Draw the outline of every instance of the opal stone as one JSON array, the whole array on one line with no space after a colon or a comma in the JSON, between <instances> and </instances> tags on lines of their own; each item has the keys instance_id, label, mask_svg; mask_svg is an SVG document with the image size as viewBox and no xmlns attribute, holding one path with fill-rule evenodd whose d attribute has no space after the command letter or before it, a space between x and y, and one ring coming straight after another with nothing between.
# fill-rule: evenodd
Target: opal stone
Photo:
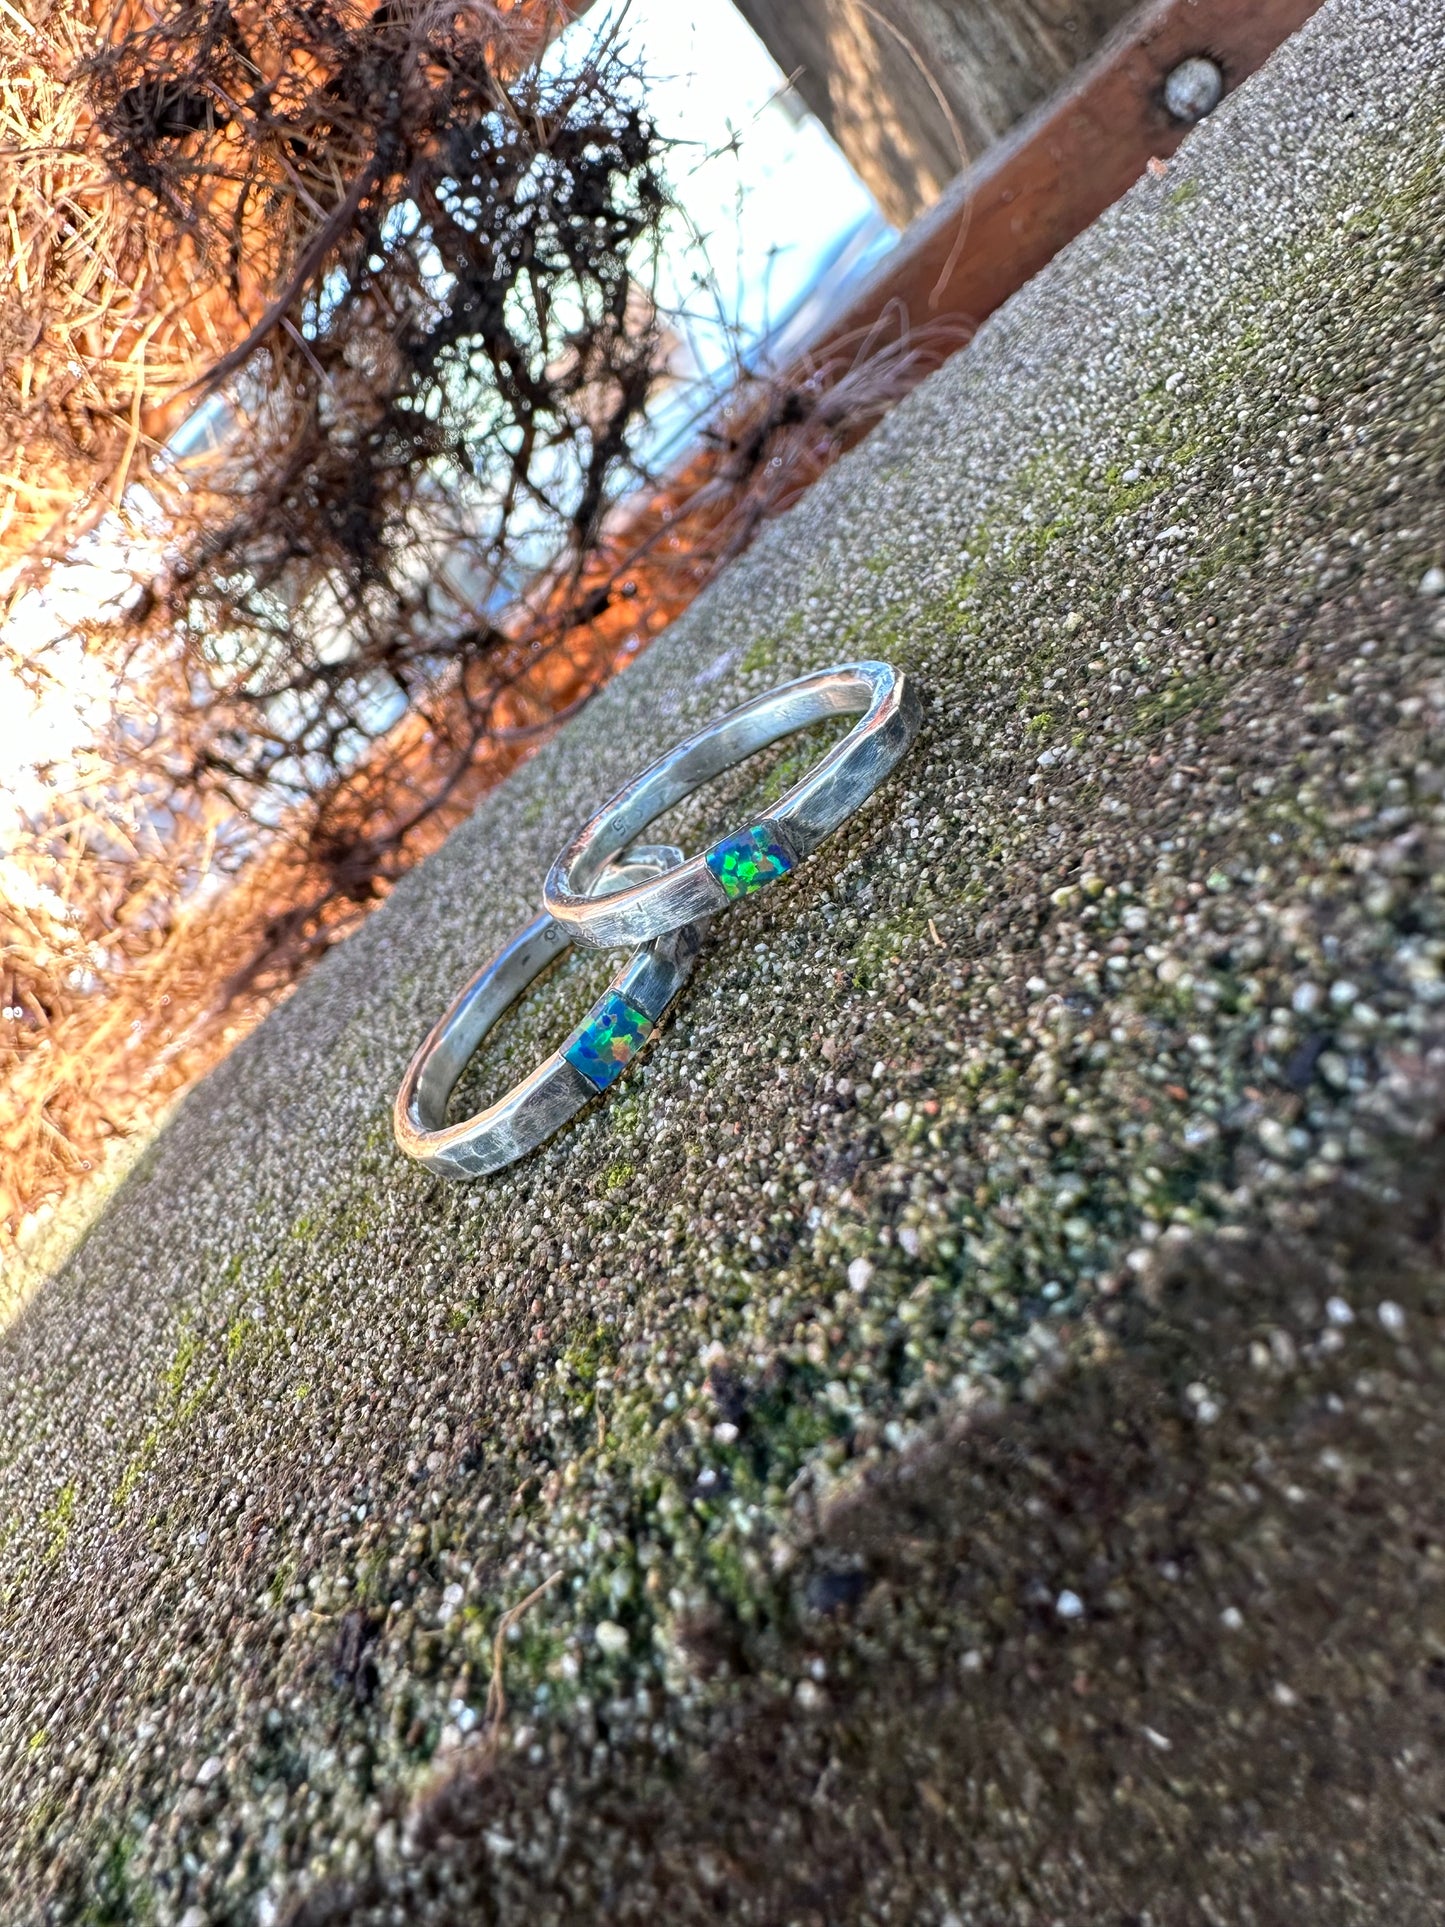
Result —
<instances>
[{"instance_id":1,"label":"opal stone","mask_svg":"<svg viewBox=\"0 0 1445 1927\"><path fill-rule=\"evenodd\" d=\"M793 867L791 856L765 824L756 824L737 834L721 840L706 852L705 863L730 899L756 891L783 875Z\"/></svg>"},{"instance_id":2,"label":"opal stone","mask_svg":"<svg viewBox=\"0 0 1445 1927\"><path fill-rule=\"evenodd\" d=\"M645 1043L653 1027L652 1021L615 991L608 991L562 1046L561 1053L598 1091L609 1087Z\"/></svg>"}]
</instances>

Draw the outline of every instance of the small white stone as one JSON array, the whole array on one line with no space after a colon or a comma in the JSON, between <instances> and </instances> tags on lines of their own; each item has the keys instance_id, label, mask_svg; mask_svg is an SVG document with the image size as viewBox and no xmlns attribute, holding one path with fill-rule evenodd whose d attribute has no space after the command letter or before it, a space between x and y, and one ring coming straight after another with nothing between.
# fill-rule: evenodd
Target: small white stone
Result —
<instances>
[{"instance_id":1,"label":"small white stone","mask_svg":"<svg viewBox=\"0 0 1445 1927\"><path fill-rule=\"evenodd\" d=\"M1355 1315L1350 1305L1340 1296L1331 1296L1326 1303L1325 1309L1327 1318L1332 1325L1343 1327L1353 1323Z\"/></svg>"},{"instance_id":2,"label":"small white stone","mask_svg":"<svg viewBox=\"0 0 1445 1927\"><path fill-rule=\"evenodd\" d=\"M1419 596L1434 599L1445 595L1445 568L1435 564L1425 570L1418 587Z\"/></svg>"},{"instance_id":3,"label":"small white stone","mask_svg":"<svg viewBox=\"0 0 1445 1927\"><path fill-rule=\"evenodd\" d=\"M851 1261L847 1270L848 1284L853 1291L860 1293L866 1290L873 1276L874 1268L870 1260L861 1256Z\"/></svg>"},{"instance_id":4,"label":"small white stone","mask_svg":"<svg viewBox=\"0 0 1445 1927\"><path fill-rule=\"evenodd\" d=\"M1055 1610L1059 1617L1068 1620L1081 1618L1085 1610L1084 1603L1077 1593L1069 1589L1065 1589L1059 1593L1055 1603Z\"/></svg>"},{"instance_id":5,"label":"small white stone","mask_svg":"<svg viewBox=\"0 0 1445 1927\"><path fill-rule=\"evenodd\" d=\"M897 1242L909 1257L917 1257L920 1249L920 1235L918 1229L913 1226L902 1226L897 1232Z\"/></svg>"},{"instance_id":6,"label":"small white stone","mask_svg":"<svg viewBox=\"0 0 1445 1927\"><path fill-rule=\"evenodd\" d=\"M1172 1743L1168 1738L1156 1730L1146 1725L1141 1728L1143 1735L1156 1750L1166 1752L1171 1750Z\"/></svg>"},{"instance_id":7,"label":"small white stone","mask_svg":"<svg viewBox=\"0 0 1445 1927\"><path fill-rule=\"evenodd\" d=\"M629 1636L625 1628L615 1621L608 1619L599 1621L595 1629L595 1639L597 1645L603 1653L610 1657L620 1656L627 1651L630 1643Z\"/></svg>"},{"instance_id":8,"label":"small white stone","mask_svg":"<svg viewBox=\"0 0 1445 1927\"><path fill-rule=\"evenodd\" d=\"M1291 997L1291 1006L1297 1015L1312 1015L1320 1006L1322 1000L1319 987L1311 982L1305 981L1296 986Z\"/></svg>"},{"instance_id":9,"label":"small white stone","mask_svg":"<svg viewBox=\"0 0 1445 1927\"><path fill-rule=\"evenodd\" d=\"M1350 1074L1348 1063L1339 1053L1327 1050L1321 1053L1317 1064L1317 1068L1324 1082L1331 1088L1337 1091L1343 1091L1349 1088Z\"/></svg>"},{"instance_id":10,"label":"small white stone","mask_svg":"<svg viewBox=\"0 0 1445 1927\"><path fill-rule=\"evenodd\" d=\"M1244 1618L1239 1609L1233 1606L1228 1606L1220 1614L1221 1623L1225 1629L1232 1632L1241 1631L1244 1625Z\"/></svg>"},{"instance_id":11,"label":"small white stone","mask_svg":"<svg viewBox=\"0 0 1445 1927\"><path fill-rule=\"evenodd\" d=\"M1354 984L1346 980L1339 980L1331 986L1330 1001L1337 1007L1344 1008L1356 1002L1358 997L1358 989Z\"/></svg>"},{"instance_id":12,"label":"small white stone","mask_svg":"<svg viewBox=\"0 0 1445 1927\"><path fill-rule=\"evenodd\" d=\"M1405 1330L1406 1316L1402 1307L1394 1301L1384 1300L1378 1305L1376 1314L1382 1328L1393 1337L1400 1337Z\"/></svg>"},{"instance_id":13,"label":"small white stone","mask_svg":"<svg viewBox=\"0 0 1445 1927\"><path fill-rule=\"evenodd\" d=\"M795 1689L795 1698L799 1706L806 1712L818 1712L826 1703L826 1694L813 1680L805 1678L798 1683Z\"/></svg>"},{"instance_id":14,"label":"small white stone","mask_svg":"<svg viewBox=\"0 0 1445 1927\"><path fill-rule=\"evenodd\" d=\"M735 1443L739 1435L738 1427L731 1422L723 1421L713 1426L713 1437L719 1444L728 1445Z\"/></svg>"},{"instance_id":15,"label":"small white stone","mask_svg":"<svg viewBox=\"0 0 1445 1927\"><path fill-rule=\"evenodd\" d=\"M201 1786L211 1785L224 1772L224 1763L220 1756L210 1756L200 1766L196 1775L196 1783Z\"/></svg>"}]
</instances>

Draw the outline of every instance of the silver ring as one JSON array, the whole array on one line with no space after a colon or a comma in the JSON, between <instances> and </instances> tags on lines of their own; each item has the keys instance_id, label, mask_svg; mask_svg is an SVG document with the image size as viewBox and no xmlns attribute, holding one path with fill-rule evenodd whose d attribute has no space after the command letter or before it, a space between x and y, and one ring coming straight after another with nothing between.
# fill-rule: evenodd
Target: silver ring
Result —
<instances>
[{"instance_id":1,"label":"silver ring","mask_svg":"<svg viewBox=\"0 0 1445 1927\"><path fill-rule=\"evenodd\" d=\"M517 932L468 984L414 1054L392 1109L394 1133L399 1150L445 1178L471 1178L494 1173L536 1148L618 1077L642 1046L691 973L706 922L702 919L639 949L560 1048L501 1099L471 1118L448 1126L445 1108L464 1067L506 1009L572 941L571 933L545 912ZM602 874L602 883L652 876L682 864L682 852L668 846L639 846Z\"/></svg>"},{"instance_id":2,"label":"silver ring","mask_svg":"<svg viewBox=\"0 0 1445 1927\"><path fill-rule=\"evenodd\" d=\"M714 912L786 874L861 805L898 763L915 736L920 718L917 692L904 674L881 662L861 661L813 672L742 705L672 749L611 798L553 865L544 883L544 906L577 940L601 948L640 944ZM661 876L593 895L607 863L652 821L708 781L770 743L831 715L861 714L861 721L763 818L729 835Z\"/></svg>"}]
</instances>

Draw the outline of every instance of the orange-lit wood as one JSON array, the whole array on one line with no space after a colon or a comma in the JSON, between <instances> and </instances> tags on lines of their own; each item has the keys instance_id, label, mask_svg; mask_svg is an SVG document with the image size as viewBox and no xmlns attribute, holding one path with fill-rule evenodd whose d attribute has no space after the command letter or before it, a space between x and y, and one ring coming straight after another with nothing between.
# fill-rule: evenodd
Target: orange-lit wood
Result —
<instances>
[{"instance_id":1,"label":"orange-lit wood","mask_svg":"<svg viewBox=\"0 0 1445 1927\"><path fill-rule=\"evenodd\" d=\"M893 315L910 324L950 316L980 323L1139 179L1151 158L1169 156L1189 131L1166 110L1162 93L1168 72L1189 55L1206 55L1221 68L1228 93L1260 66L1317 8L1321 0L1152 0L1128 20L1046 105L1016 128L947 188L938 202L905 232L894 252L828 331L827 339L855 334Z\"/></svg>"}]
</instances>

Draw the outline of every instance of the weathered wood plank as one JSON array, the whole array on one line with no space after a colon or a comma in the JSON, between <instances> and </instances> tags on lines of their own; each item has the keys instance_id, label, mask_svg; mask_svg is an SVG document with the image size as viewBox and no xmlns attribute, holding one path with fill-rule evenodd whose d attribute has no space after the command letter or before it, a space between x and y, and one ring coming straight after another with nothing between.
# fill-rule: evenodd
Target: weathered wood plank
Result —
<instances>
[{"instance_id":1,"label":"weathered wood plank","mask_svg":"<svg viewBox=\"0 0 1445 1927\"><path fill-rule=\"evenodd\" d=\"M811 109L826 125L889 218L904 227L937 199L947 183L1056 89L1131 10L1134 0L735 0Z\"/></svg>"},{"instance_id":2,"label":"weathered wood plank","mask_svg":"<svg viewBox=\"0 0 1445 1927\"><path fill-rule=\"evenodd\" d=\"M1141 177L1151 159L1170 155L1189 128L1164 105L1165 79L1182 60L1204 53L1221 69L1226 94L1252 73L1317 9L1321 0L1153 0L1130 17L1060 92L998 143L919 219L828 331L821 348L888 321L898 328L944 317L979 324Z\"/></svg>"}]
</instances>

